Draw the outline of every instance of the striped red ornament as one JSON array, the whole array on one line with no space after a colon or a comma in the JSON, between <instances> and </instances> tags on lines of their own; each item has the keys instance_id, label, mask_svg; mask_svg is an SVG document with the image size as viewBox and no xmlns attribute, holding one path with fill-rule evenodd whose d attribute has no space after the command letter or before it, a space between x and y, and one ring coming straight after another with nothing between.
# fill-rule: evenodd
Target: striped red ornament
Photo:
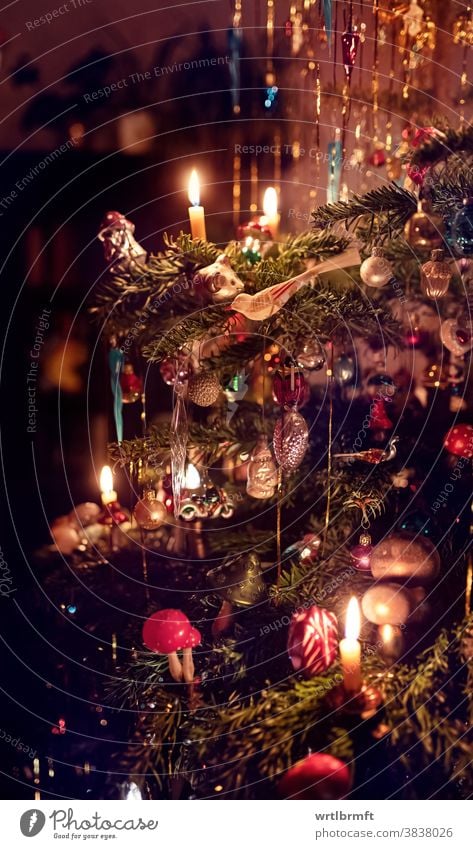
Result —
<instances>
[{"instance_id":1,"label":"striped red ornament","mask_svg":"<svg viewBox=\"0 0 473 849\"><path fill-rule=\"evenodd\" d=\"M325 609L314 605L307 609L296 611L292 617L288 634L288 652L292 665L296 671L301 671L306 678L311 678L328 669L336 658L338 649L338 625L336 615Z\"/></svg>"}]
</instances>

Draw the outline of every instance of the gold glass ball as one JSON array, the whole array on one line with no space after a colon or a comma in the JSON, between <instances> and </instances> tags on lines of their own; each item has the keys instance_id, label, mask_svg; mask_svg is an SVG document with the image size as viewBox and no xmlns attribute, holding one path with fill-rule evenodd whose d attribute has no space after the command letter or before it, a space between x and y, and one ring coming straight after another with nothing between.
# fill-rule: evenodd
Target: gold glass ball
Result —
<instances>
[{"instance_id":1,"label":"gold glass ball","mask_svg":"<svg viewBox=\"0 0 473 849\"><path fill-rule=\"evenodd\" d=\"M221 386L216 376L210 372L200 372L190 378L188 385L188 398L194 403L199 406L206 407L210 406L215 403L221 391Z\"/></svg>"},{"instance_id":2,"label":"gold glass ball","mask_svg":"<svg viewBox=\"0 0 473 849\"><path fill-rule=\"evenodd\" d=\"M410 246L415 250L429 250L439 247L443 244L443 237L444 227L442 218L428 210L427 206L424 202L420 202L418 209L407 222L405 226L405 237Z\"/></svg>"},{"instance_id":3,"label":"gold glass ball","mask_svg":"<svg viewBox=\"0 0 473 849\"><path fill-rule=\"evenodd\" d=\"M163 503L155 498L155 491L149 490L135 506L133 513L136 521L140 528L144 530L153 530L161 526L165 520L167 515L166 509Z\"/></svg>"}]
</instances>

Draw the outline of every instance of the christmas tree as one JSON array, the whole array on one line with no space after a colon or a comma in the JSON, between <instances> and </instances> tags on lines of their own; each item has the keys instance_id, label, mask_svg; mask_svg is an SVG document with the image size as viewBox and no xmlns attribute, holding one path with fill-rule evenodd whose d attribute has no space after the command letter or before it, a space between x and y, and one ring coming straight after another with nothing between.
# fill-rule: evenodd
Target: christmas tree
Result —
<instances>
[{"instance_id":1,"label":"christmas tree","mask_svg":"<svg viewBox=\"0 0 473 849\"><path fill-rule=\"evenodd\" d=\"M166 237L163 251L149 256L135 238L133 224L118 212L108 213L100 229L109 271L91 309L108 346L117 440L109 448L115 474L127 479L134 503L132 520L117 502L110 479L102 484L104 508L99 520L76 509L76 521L85 535L90 565L100 556L122 565L141 561L144 625L130 628L131 659L112 687L114 703L135 710L138 718L129 750L117 760L117 770L130 774L126 787L148 798L422 798L426 791L441 798L464 798L471 793L471 670L472 646L470 516L473 434L468 356L473 346L470 257L473 253L471 157L473 131L439 125L415 131L405 142L404 158L409 188L395 184L314 209L311 230L285 238L270 197L264 217L247 223L223 248L206 240L204 211L195 197L191 209L192 236ZM157 368L172 393L172 418L146 425L146 386ZM124 439L123 412L135 405L140 408L143 433ZM93 534L98 524L109 534L104 542ZM55 539L65 549L59 526Z\"/></svg>"}]
</instances>

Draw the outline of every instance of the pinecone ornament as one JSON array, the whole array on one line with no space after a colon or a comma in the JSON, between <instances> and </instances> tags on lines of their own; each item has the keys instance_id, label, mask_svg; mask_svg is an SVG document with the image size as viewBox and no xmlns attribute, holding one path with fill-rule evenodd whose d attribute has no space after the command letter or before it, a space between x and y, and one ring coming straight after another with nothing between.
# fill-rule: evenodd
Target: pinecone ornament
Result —
<instances>
[{"instance_id":1,"label":"pinecone ornament","mask_svg":"<svg viewBox=\"0 0 473 849\"><path fill-rule=\"evenodd\" d=\"M295 410L284 411L282 416L277 420L274 431L273 441L275 457L278 463L284 471L289 472L295 471L300 465L303 460L307 449L309 436L308 428L305 420L302 415Z\"/></svg>"}]
</instances>

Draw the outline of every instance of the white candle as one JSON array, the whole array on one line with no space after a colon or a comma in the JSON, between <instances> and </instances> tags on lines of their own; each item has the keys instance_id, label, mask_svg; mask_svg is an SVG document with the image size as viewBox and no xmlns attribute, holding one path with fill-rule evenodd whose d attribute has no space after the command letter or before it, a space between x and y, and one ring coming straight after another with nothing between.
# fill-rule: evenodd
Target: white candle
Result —
<instances>
[{"instance_id":1,"label":"white candle","mask_svg":"<svg viewBox=\"0 0 473 849\"><path fill-rule=\"evenodd\" d=\"M273 186L266 189L263 200L263 210L264 214L263 218L264 222L270 230L274 241L277 241L280 217L278 211L278 198L276 190Z\"/></svg>"},{"instance_id":2,"label":"white candle","mask_svg":"<svg viewBox=\"0 0 473 849\"><path fill-rule=\"evenodd\" d=\"M206 240L206 234L204 208L200 204L200 188L199 179L196 170L193 170L190 177L188 189L188 195L191 205L188 210L191 229L191 234L194 239L199 239Z\"/></svg>"},{"instance_id":3,"label":"white candle","mask_svg":"<svg viewBox=\"0 0 473 849\"><path fill-rule=\"evenodd\" d=\"M106 506L116 501L117 501L117 493L113 489L113 475L110 466L106 465L102 469L100 476L100 484L102 505Z\"/></svg>"},{"instance_id":4,"label":"white candle","mask_svg":"<svg viewBox=\"0 0 473 849\"><path fill-rule=\"evenodd\" d=\"M348 605L346 621L345 638L340 641L340 652L344 682L344 689L349 694L354 695L360 692L362 683L361 676L361 646L358 639L360 631L360 611L358 602L356 598L352 597Z\"/></svg>"}]
</instances>

